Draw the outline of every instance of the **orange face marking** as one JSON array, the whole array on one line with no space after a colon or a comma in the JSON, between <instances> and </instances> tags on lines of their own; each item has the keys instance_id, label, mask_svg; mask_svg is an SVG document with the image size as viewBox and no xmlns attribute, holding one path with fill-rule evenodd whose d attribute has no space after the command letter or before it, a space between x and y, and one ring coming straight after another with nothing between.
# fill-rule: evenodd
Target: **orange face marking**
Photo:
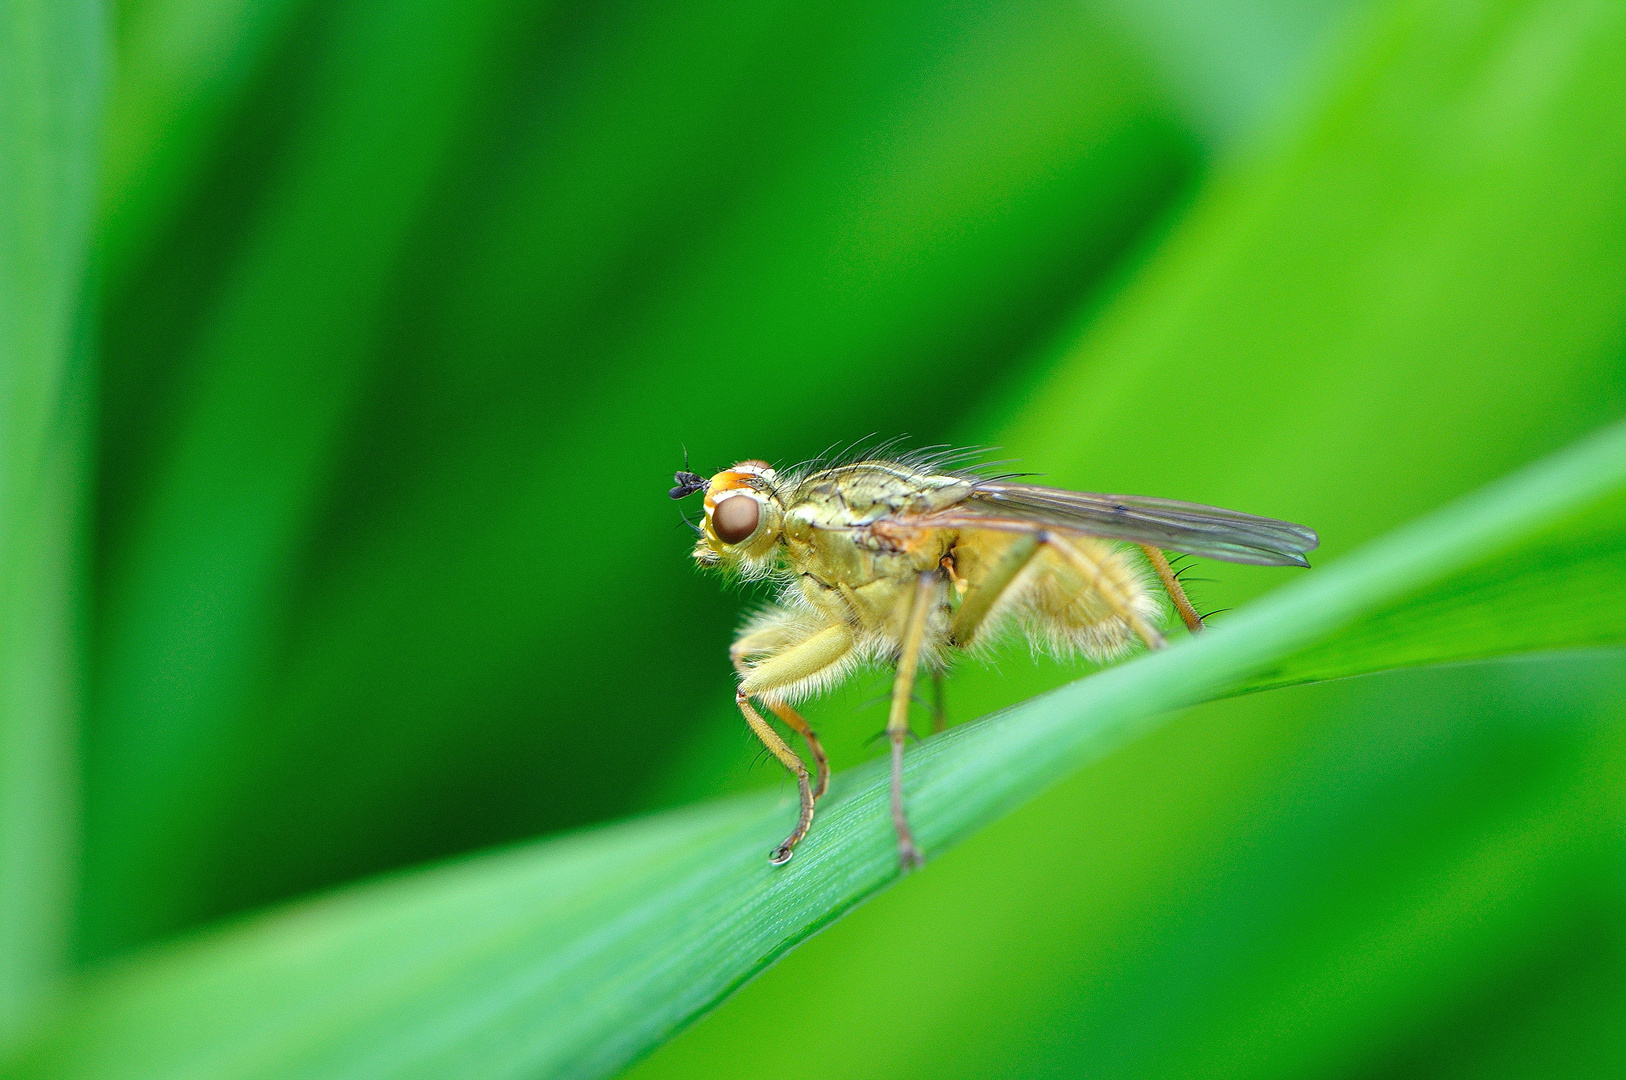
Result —
<instances>
[{"instance_id":1,"label":"orange face marking","mask_svg":"<svg viewBox=\"0 0 1626 1080\"><path fill-rule=\"evenodd\" d=\"M704 506L707 517L711 516L719 500L730 493L741 490L754 490L754 484L763 480L772 481L775 477L774 469L765 462L753 459L741 462L729 469L718 473L712 477L704 498Z\"/></svg>"},{"instance_id":2,"label":"orange face marking","mask_svg":"<svg viewBox=\"0 0 1626 1080\"><path fill-rule=\"evenodd\" d=\"M729 498L748 497L738 493L753 491L764 481L771 483L775 478L774 470L768 463L752 459L738 463L729 469L716 474L711 478L704 497L705 529L707 536L715 544L727 543L718 533L715 522L715 513L719 504Z\"/></svg>"}]
</instances>

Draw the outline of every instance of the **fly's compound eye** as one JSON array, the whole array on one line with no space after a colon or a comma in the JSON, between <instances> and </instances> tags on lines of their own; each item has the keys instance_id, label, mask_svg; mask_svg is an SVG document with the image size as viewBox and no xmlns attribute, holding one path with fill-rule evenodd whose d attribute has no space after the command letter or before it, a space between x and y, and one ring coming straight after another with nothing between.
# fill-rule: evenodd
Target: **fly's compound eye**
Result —
<instances>
[{"instance_id":1,"label":"fly's compound eye","mask_svg":"<svg viewBox=\"0 0 1626 1080\"><path fill-rule=\"evenodd\" d=\"M760 506L754 498L741 494L722 500L716 504L712 518L713 527L719 539L731 545L740 543L747 539L756 531L760 518Z\"/></svg>"}]
</instances>

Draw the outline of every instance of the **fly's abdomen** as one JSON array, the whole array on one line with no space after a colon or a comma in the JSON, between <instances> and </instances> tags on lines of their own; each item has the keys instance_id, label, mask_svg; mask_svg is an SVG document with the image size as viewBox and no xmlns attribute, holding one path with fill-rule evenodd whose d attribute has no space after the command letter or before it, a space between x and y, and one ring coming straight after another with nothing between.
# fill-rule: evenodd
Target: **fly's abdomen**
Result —
<instances>
[{"instance_id":1,"label":"fly's abdomen","mask_svg":"<svg viewBox=\"0 0 1626 1080\"><path fill-rule=\"evenodd\" d=\"M1162 604L1139 557L1118 543L1071 534L1065 538L1091 572L1047 546L1038 548L981 622L973 640L962 644L980 648L1016 632L1034 646L1064 659L1079 654L1100 662L1124 654L1136 639L1135 630L1120 613L1127 608L1154 626L1163 620ZM962 541L955 551L957 569L971 591L999 573L999 567L1022 537L983 531ZM974 592L967 592L968 602L975 602Z\"/></svg>"}]
</instances>

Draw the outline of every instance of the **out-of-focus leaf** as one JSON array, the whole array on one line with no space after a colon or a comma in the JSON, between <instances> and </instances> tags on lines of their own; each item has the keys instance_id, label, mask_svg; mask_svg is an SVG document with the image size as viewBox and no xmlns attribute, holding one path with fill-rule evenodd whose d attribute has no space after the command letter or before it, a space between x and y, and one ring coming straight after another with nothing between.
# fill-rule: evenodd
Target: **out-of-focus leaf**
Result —
<instances>
[{"instance_id":1,"label":"out-of-focus leaf","mask_svg":"<svg viewBox=\"0 0 1626 1080\"><path fill-rule=\"evenodd\" d=\"M390 280L403 243L482 74L500 0L417 4L356 0L340 7L317 82L320 105L290 147L290 157L196 344L196 382L189 388L179 427L117 549L109 553L98 640L96 721L87 749L84 945L92 955L174 921L195 874L171 855L169 820L187 804L212 805L223 777L209 763L230 732L218 720L262 674L262 656L280 610L281 594L371 353L378 299Z\"/></svg>"},{"instance_id":2,"label":"out-of-focus leaf","mask_svg":"<svg viewBox=\"0 0 1626 1080\"><path fill-rule=\"evenodd\" d=\"M88 246L94 191L96 137L105 62L105 30L100 6L88 0L19 0L0 6L0 913L0 1043L6 1042L64 969L73 897L77 823L75 761L80 693L83 536L91 408L86 324Z\"/></svg>"},{"instance_id":3,"label":"out-of-focus leaf","mask_svg":"<svg viewBox=\"0 0 1626 1080\"><path fill-rule=\"evenodd\" d=\"M1223 4L1197 0L1106 0L1106 5L1129 28L1210 145L1230 150L1268 132L1272 123L1303 100L1302 86L1325 71L1324 56L1336 47L1344 25L1356 11L1372 6L1357 0L1229 0Z\"/></svg>"},{"instance_id":4,"label":"out-of-focus leaf","mask_svg":"<svg viewBox=\"0 0 1626 1080\"><path fill-rule=\"evenodd\" d=\"M1614 196L1626 180L1626 127L1614 105L1626 88L1626 17L1618 6L1583 0L1460 4L1407 0L1374 21L1368 41L1299 132L1267 155L1220 175L1132 285L1080 335L1062 341L1053 360L991 407L973 432L1060 485L1184 498L1307 522L1322 534L1321 559L1330 558L1621 415L1626 406L1621 358L1626 339L1626 204ZM1280 571L1206 564L1220 582L1196 590L1214 606L1232 606L1279 579Z\"/></svg>"},{"instance_id":5,"label":"out-of-focus leaf","mask_svg":"<svg viewBox=\"0 0 1626 1080\"><path fill-rule=\"evenodd\" d=\"M361 309L376 362L342 442L318 462L315 439L344 407L322 389L290 433L278 408L234 414L200 398L189 409L214 426L219 477L256 464L228 499L194 479L173 488L167 526L142 525L143 546L175 533L162 562L134 563L121 525L110 526L110 590L151 589L147 606L117 603L125 640L104 665L107 734L92 827L94 952L302 889L445 852L604 817L631 806L715 682L704 662L725 641L729 603L683 570L687 540L663 491L687 441L697 466L755 452L814 452L835 438L881 428L946 429L1001 366L1025 351L1129 243L1190 167L1195 149L1135 61L1074 3L947 7L910 1L884 4L572 6L516 47L412 230L391 291L377 306L349 279L321 310ZM255 310L273 333L239 363L276 374L281 402L327 369L336 343L314 343L301 368L277 358L311 318L302 290L277 288ZM232 509L277 488L280 511L252 522ZM616 693L633 652L648 695ZM113 500L141 505L139 475ZM212 525L181 537L186 509Z\"/></svg>"},{"instance_id":6,"label":"out-of-focus leaf","mask_svg":"<svg viewBox=\"0 0 1626 1080\"><path fill-rule=\"evenodd\" d=\"M105 286L118 290L194 189L232 109L239 104L306 4L306 0L146 0L121 5L115 45L117 88L110 98L101 182L101 219L98 238L99 269Z\"/></svg>"},{"instance_id":7,"label":"out-of-focus leaf","mask_svg":"<svg viewBox=\"0 0 1626 1080\"><path fill-rule=\"evenodd\" d=\"M749 796L375 885L258 920L121 965L103 977L13 1075L66 1077L242 1077L457 1074L466 1076L605 1076L671 1035L779 956L898 876L883 762L840 775L814 828L788 869L768 867L764 855L784 828L789 807L783 800ZM1240 613L1227 627L929 740L913 753L906 775L912 819L928 851L939 853L1026 800L1065 773L1143 731L1157 714L1219 693L1281 657L1331 639L1363 615L1472 566L1486 551L1509 551L1553 523L1626 493L1626 423L1420 520Z\"/></svg>"}]
</instances>

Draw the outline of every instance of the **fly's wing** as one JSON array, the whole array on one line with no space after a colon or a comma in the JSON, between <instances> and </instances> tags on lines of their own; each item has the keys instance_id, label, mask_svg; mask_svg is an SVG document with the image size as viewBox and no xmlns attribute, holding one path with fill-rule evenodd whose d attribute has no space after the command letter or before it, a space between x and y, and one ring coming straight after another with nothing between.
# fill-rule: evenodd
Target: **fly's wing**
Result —
<instances>
[{"instance_id":1,"label":"fly's wing","mask_svg":"<svg viewBox=\"0 0 1626 1080\"><path fill-rule=\"evenodd\" d=\"M1082 493L1006 481L977 482L963 501L923 520L950 527L1026 530L1047 526L1110 539L1116 539L1243 564L1309 566L1305 553L1319 546L1318 534L1305 526L1203 505L1149 497Z\"/></svg>"}]
</instances>

